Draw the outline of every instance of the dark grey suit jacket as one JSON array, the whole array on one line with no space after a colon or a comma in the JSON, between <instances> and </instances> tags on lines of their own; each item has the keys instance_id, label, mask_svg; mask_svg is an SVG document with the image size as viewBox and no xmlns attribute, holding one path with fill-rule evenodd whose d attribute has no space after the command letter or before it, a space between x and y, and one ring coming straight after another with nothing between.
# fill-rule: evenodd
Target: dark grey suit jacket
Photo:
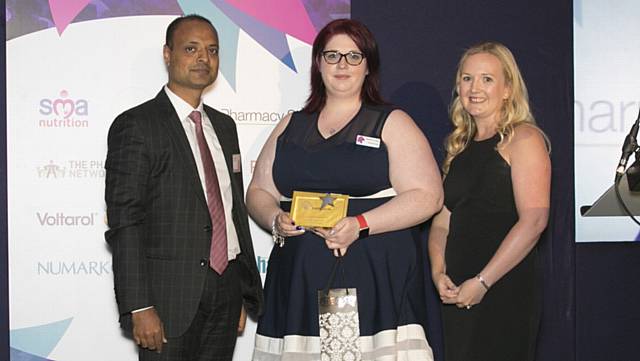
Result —
<instances>
[{"instance_id":1,"label":"dark grey suit jacket","mask_svg":"<svg viewBox=\"0 0 640 361\"><path fill-rule=\"evenodd\" d=\"M159 314L168 337L179 336L186 331L194 317L199 303L208 266L208 261L211 238L211 223L205 197L198 174L194 158L182 125L166 93L162 90L154 99L124 112L115 119L109 131L106 164L106 187L105 194L109 229L104 235L112 250L115 291L122 327L131 331L130 311L153 305ZM255 316L261 313L263 299L261 281L256 264L244 201L242 172L233 173L232 154L240 154L235 122L228 116L205 105L205 111L211 122L222 147L230 177L233 194L233 221L238 235L241 251L237 259L244 304L248 314Z\"/></svg>"}]
</instances>

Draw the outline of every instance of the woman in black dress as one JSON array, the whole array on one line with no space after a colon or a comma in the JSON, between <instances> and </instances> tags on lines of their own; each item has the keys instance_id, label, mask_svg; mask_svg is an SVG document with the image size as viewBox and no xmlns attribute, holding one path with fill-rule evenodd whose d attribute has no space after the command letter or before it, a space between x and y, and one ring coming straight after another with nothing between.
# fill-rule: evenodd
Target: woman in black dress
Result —
<instances>
[{"instance_id":1,"label":"woman in black dress","mask_svg":"<svg viewBox=\"0 0 640 361\"><path fill-rule=\"evenodd\" d=\"M275 128L259 156L247 195L249 213L260 226L273 231L274 241L286 237L281 245L274 246L270 256L265 285L265 312L259 321L253 360L320 360L320 347L317 294L326 284L338 250L343 254L342 267L344 271L336 279L335 287L355 287L357 291L359 318L359 355L352 355L352 360L433 360L432 352L426 337L427 312L425 299L424 258L425 252L414 228L442 208L442 189L439 173L426 138L407 113L388 105L380 98L378 81L379 59L375 40L367 28L356 20L334 20L319 32L312 49L311 94L304 109L287 117ZM288 212L291 203L281 198L291 197L293 190L350 194L348 215L330 229L302 229L293 223ZM368 236L361 232L368 226Z\"/></svg>"},{"instance_id":2,"label":"woman in black dress","mask_svg":"<svg viewBox=\"0 0 640 361\"><path fill-rule=\"evenodd\" d=\"M551 167L544 134L536 125L529 108L527 89L511 52L502 44L490 42L477 45L466 51L460 60L456 76L455 95L449 112L454 128L446 142L447 156L444 163L445 206L434 219L429 236L429 252L432 268L432 277L443 303L445 361L533 361L539 317L539 306L535 272L535 245L548 220Z\"/></svg>"}]
</instances>

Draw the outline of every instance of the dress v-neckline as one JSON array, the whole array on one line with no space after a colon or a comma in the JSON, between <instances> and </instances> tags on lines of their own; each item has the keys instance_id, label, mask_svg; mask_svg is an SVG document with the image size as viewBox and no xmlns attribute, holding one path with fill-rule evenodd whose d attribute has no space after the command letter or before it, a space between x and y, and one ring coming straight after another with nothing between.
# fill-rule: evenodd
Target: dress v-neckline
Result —
<instances>
[{"instance_id":1,"label":"dress v-neckline","mask_svg":"<svg viewBox=\"0 0 640 361\"><path fill-rule=\"evenodd\" d=\"M327 137L325 137L322 133L319 128L319 121L320 113L322 112L318 112L315 118L315 122L314 127L316 131L316 133L320 136L323 141L328 141L330 140L342 132L351 125L361 112L363 108L362 102L358 109L355 113L342 127L332 134Z\"/></svg>"}]
</instances>

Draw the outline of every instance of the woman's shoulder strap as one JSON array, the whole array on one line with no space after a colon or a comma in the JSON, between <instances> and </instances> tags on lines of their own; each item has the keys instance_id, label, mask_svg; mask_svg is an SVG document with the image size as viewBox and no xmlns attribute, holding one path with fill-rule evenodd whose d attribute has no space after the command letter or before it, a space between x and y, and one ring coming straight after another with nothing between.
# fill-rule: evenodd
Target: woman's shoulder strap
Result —
<instances>
[{"instance_id":1,"label":"woman's shoulder strap","mask_svg":"<svg viewBox=\"0 0 640 361\"><path fill-rule=\"evenodd\" d=\"M373 136L380 138L381 136L384 125L390 114L393 110L398 109L398 107L391 105L386 104L384 105L363 105L363 110L361 113L361 117L363 118L363 122L367 124L366 128L370 129L369 133Z\"/></svg>"}]
</instances>

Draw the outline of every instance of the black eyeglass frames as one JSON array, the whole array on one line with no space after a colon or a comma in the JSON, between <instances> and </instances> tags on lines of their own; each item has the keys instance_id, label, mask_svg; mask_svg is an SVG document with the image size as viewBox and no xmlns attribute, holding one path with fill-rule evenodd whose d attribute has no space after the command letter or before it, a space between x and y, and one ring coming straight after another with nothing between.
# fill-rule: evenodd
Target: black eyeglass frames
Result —
<instances>
[{"instance_id":1,"label":"black eyeglass frames","mask_svg":"<svg viewBox=\"0 0 640 361\"><path fill-rule=\"evenodd\" d=\"M343 56L348 64L354 66L360 65L364 59L364 54L360 53L361 52L350 51L346 53L341 53L337 51L333 50L329 50L324 52L323 50L322 55L324 59L327 64L337 64L342 60Z\"/></svg>"}]
</instances>

